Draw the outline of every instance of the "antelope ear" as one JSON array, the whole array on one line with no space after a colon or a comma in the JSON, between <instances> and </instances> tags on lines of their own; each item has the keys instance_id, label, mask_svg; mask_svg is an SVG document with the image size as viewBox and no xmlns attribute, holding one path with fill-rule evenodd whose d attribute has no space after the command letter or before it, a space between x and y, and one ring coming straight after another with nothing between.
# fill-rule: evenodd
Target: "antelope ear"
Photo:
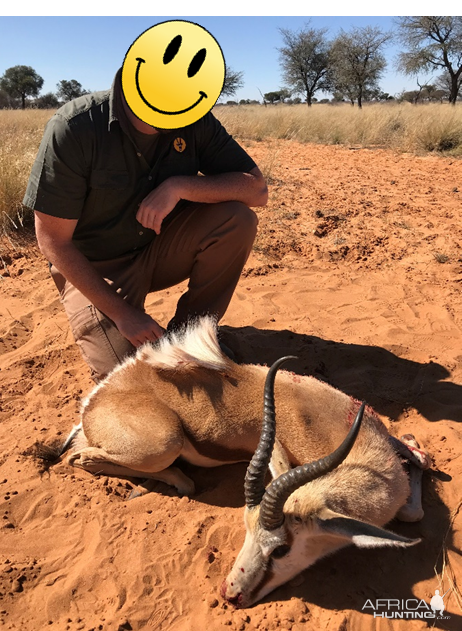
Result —
<instances>
[{"instance_id":1,"label":"antelope ear","mask_svg":"<svg viewBox=\"0 0 462 631\"><path fill-rule=\"evenodd\" d=\"M292 468L285 450L278 439L276 437L269 465L269 467L273 480L290 470Z\"/></svg>"},{"instance_id":2,"label":"antelope ear","mask_svg":"<svg viewBox=\"0 0 462 631\"><path fill-rule=\"evenodd\" d=\"M362 521L343 516L332 511L325 510L318 520L318 525L322 531L339 537L348 539L355 545L361 548L392 547L408 547L419 543L422 539L410 539L373 525Z\"/></svg>"}]
</instances>

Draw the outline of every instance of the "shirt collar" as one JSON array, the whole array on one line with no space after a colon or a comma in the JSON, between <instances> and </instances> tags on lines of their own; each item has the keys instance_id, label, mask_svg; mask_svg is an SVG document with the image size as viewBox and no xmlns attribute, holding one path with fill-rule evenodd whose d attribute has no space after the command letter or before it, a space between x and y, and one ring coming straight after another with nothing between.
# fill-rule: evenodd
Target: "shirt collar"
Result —
<instances>
[{"instance_id":1,"label":"shirt collar","mask_svg":"<svg viewBox=\"0 0 462 631\"><path fill-rule=\"evenodd\" d=\"M115 121L120 122L121 115L124 113L120 111L122 106L121 99L121 78L122 68L119 68L116 74L110 91L109 106L109 113L108 130L110 130L111 124Z\"/></svg>"}]
</instances>

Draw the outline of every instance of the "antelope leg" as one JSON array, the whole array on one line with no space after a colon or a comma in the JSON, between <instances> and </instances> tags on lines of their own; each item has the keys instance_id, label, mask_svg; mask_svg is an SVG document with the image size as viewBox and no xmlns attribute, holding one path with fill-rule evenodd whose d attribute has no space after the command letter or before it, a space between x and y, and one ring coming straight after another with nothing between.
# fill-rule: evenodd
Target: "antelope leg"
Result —
<instances>
[{"instance_id":1,"label":"antelope leg","mask_svg":"<svg viewBox=\"0 0 462 631\"><path fill-rule=\"evenodd\" d=\"M422 481L423 469L430 467L430 459L428 453L420 448L420 445L412 434L401 435L400 440L394 440L408 450L413 458L409 458L401 451L399 451L400 455L404 455L409 460L408 465L409 477L411 492L406 504L398 511L397 518L402 521L413 522L419 521L423 518L424 514L422 507Z\"/></svg>"},{"instance_id":2,"label":"antelope leg","mask_svg":"<svg viewBox=\"0 0 462 631\"><path fill-rule=\"evenodd\" d=\"M410 495L407 500L406 504L401 507L396 516L400 521L409 522L414 522L419 521L424 517L424 512L422 506L422 480L423 470L411 463L409 463L409 478L411 490Z\"/></svg>"},{"instance_id":3,"label":"antelope leg","mask_svg":"<svg viewBox=\"0 0 462 631\"><path fill-rule=\"evenodd\" d=\"M72 453L69 459L69 464L76 466L96 475L104 475L120 477L125 477L148 478L152 480L158 480L176 488L181 495L190 495L194 494L194 482L175 466L168 466L160 470L153 466L151 470L146 469L142 471L141 470L132 468L121 462L118 462L118 457L107 453L103 449L94 447L87 447Z\"/></svg>"}]
</instances>

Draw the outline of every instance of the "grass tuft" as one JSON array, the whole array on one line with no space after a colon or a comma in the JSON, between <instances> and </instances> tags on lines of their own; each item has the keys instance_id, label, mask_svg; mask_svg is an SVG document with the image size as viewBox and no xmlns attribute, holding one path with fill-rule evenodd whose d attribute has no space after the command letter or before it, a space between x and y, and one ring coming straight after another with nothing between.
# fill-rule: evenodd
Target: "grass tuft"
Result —
<instances>
[{"instance_id":1,"label":"grass tuft","mask_svg":"<svg viewBox=\"0 0 462 631\"><path fill-rule=\"evenodd\" d=\"M54 112L43 110L1 110L0 115L0 235L10 235L21 230L28 218L28 212L23 209L22 202L32 165L36 157L39 145L43 135L44 126Z\"/></svg>"}]
</instances>

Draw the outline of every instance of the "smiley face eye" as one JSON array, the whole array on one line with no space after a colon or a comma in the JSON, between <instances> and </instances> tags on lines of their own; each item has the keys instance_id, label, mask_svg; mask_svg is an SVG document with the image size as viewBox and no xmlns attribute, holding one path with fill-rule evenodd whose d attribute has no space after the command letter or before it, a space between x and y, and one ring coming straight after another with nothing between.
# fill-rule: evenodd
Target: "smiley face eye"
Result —
<instances>
[{"instance_id":1,"label":"smiley face eye","mask_svg":"<svg viewBox=\"0 0 462 631\"><path fill-rule=\"evenodd\" d=\"M178 52L182 42L182 35L178 35L174 37L167 47L164 54L163 58L163 62L165 65L171 62Z\"/></svg>"},{"instance_id":2,"label":"smiley face eye","mask_svg":"<svg viewBox=\"0 0 462 631\"><path fill-rule=\"evenodd\" d=\"M187 74L189 78L193 77L199 71L203 64L206 56L206 49L204 48L199 50L193 58L189 66Z\"/></svg>"}]
</instances>

